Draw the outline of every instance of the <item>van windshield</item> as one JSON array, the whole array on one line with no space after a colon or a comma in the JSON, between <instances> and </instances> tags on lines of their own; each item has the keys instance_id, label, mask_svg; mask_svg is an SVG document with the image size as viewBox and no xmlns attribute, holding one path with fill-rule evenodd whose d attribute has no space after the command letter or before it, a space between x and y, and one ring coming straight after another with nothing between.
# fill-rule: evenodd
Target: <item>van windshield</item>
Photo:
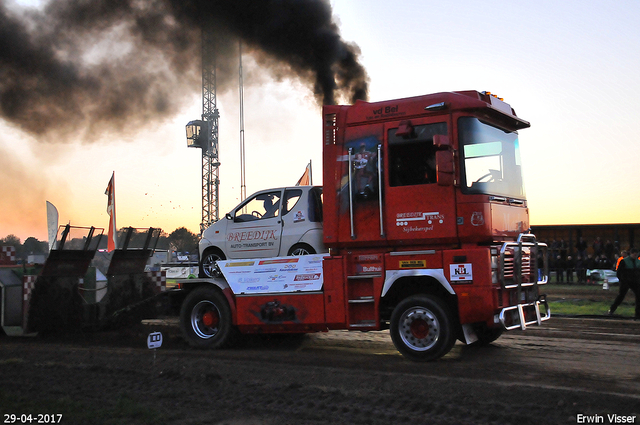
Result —
<instances>
[{"instance_id":1,"label":"van windshield","mask_svg":"<svg viewBox=\"0 0 640 425\"><path fill-rule=\"evenodd\" d=\"M463 192L471 194L489 194L521 199L525 198L520 159L518 136L517 131L509 132L483 122L473 117L461 117L458 122L459 137L462 157Z\"/></svg>"}]
</instances>

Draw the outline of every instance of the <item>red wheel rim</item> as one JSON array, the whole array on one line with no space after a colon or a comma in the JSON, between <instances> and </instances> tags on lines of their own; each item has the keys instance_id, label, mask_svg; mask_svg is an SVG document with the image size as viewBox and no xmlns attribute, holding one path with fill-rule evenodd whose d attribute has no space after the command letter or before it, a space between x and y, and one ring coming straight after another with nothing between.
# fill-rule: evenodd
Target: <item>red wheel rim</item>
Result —
<instances>
[{"instance_id":1,"label":"red wheel rim","mask_svg":"<svg viewBox=\"0 0 640 425\"><path fill-rule=\"evenodd\" d=\"M411 334L417 339L425 339L429 334L429 324L424 320L420 318L415 320L411 322L410 327Z\"/></svg>"},{"instance_id":2,"label":"red wheel rim","mask_svg":"<svg viewBox=\"0 0 640 425\"><path fill-rule=\"evenodd\" d=\"M217 312L213 311L208 311L202 315L202 323L207 327L211 327L209 328L215 327L218 325L219 319Z\"/></svg>"}]
</instances>

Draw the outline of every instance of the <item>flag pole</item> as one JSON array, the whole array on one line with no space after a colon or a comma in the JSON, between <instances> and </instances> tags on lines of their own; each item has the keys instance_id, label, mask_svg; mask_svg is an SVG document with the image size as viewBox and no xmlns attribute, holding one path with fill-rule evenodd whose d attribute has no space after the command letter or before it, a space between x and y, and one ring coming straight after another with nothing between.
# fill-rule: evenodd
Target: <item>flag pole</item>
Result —
<instances>
[{"instance_id":1,"label":"flag pole","mask_svg":"<svg viewBox=\"0 0 640 425\"><path fill-rule=\"evenodd\" d=\"M105 193L108 197L107 212L110 217L109 221L108 236L107 251L110 252L117 249L117 241L116 218L115 188L115 171L114 171L106 189Z\"/></svg>"}]
</instances>

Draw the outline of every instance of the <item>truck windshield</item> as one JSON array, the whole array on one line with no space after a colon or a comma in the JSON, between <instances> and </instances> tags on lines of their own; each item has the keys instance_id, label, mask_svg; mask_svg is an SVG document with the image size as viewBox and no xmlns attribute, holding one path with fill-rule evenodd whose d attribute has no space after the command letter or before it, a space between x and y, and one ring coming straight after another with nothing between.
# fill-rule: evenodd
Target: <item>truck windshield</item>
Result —
<instances>
[{"instance_id":1,"label":"truck windshield","mask_svg":"<svg viewBox=\"0 0 640 425\"><path fill-rule=\"evenodd\" d=\"M463 193L487 194L524 199L525 195L522 177L518 137L517 132L509 132L485 123L474 117L461 117L458 123L463 169Z\"/></svg>"}]
</instances>

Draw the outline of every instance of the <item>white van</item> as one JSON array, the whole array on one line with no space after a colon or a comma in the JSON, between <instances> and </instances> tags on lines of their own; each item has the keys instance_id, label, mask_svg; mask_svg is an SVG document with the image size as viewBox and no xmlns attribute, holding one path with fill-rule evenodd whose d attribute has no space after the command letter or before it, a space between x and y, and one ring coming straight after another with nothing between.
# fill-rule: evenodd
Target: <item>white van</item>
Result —
<instances>
[{"instance_id":1,"label":"white van","mask_svg":"<svg viewBox=\"0 0 640 425\"><path fill-rule=\"evenodd\" d=\"M223 218L206 229L199 244L200 262L200 277L214 277L220 275L216 264L218 260L250 258L260 258L321 253L328 252L323 244L322 221L322 186L297 186L264 190L253 194L236 207Z\"/></svg>"}]
</instances>

